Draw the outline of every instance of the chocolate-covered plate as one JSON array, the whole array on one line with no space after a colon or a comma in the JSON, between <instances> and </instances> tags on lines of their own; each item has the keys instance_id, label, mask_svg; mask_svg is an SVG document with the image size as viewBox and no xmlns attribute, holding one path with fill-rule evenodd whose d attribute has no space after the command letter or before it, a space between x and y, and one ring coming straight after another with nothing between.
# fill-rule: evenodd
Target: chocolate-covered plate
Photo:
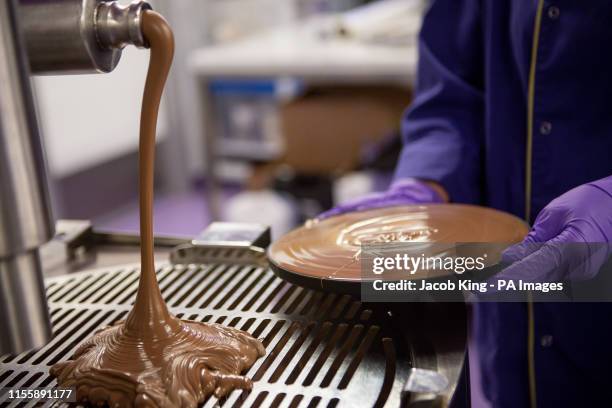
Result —
<instances>
[{"instance_id":1,"label":"chocolate-covered plate","mask_svg":"<svg viewBox=\"0 0 612 408\"><path fill-rule=\"evenodd\" d=\"M272 269L283 279L301 286L343 293L359 293L362 276L360 257L362 243L393 243L410 242L421 243L419 252L429 255L426 248L429 244L439 250L442 244L455 245L459 243L499 243L507 245L520 242L528 232L528 226L524 221L512 215L485 207L457 204L430 204L392 207L345 214L321 221L309 222L285 235L270 246L268 256ZM407 275L405 279L422 279L421 275ZM445 271L450 276L452 271Z\"/></svg>"}]
</instances>

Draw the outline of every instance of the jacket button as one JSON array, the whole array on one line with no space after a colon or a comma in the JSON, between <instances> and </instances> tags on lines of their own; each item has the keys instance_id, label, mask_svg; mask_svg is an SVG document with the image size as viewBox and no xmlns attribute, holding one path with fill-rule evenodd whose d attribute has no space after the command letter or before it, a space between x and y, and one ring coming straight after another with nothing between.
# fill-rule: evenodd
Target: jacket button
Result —
<instances>
[{"instance_id":1,"label":"jacket button","mask_svg":"<svg viewBox=\"0 0 612 408\"><path fill-rule=\"evenodd\" d=\"M560 10L558 7L554 6L550 6L547 12L548 16L551 20L555 20L559 18L560 14Z\"/></svg>"},{"instance_id":2,"label":"jacket button","mask_svg":"<svg viewBox=\"0 0 612 408\"><path fill-rule=\"evenodd\" d=\"M543 335L540 340L541 340L540 342L542 347L550 347L553 343L553 336L551 335Z\"/></svg>"},{"instance_id":3,"label":"jacket button","mask_svg":"<svg viewBox=\"0 0 612 408\"><path fill-rule=\"evenodd\" d=\"M540 125L540 133L543 135L549 135L552 131L552 125L551 123L547 121L543 121Z\"/></svg>"}]
</instances>

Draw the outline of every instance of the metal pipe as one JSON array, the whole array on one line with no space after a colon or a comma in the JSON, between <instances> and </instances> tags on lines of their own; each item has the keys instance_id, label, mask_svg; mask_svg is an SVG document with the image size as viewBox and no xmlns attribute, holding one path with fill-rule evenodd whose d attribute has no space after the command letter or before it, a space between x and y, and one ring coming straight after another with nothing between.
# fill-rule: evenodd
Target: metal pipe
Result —
<instances>
[{"instance_id":1,"label":"metal pipe","mask_svg":"<svg viewBox=\"0 0 612 408\"><path fill-rule=\"evenodd\" d=\"M0 260L0 317L3 332L0 338L0 354L16 354L29 349L40 347L47 343L51 335L48 310L45 296L40 262L37 249L13 257Z\"/></svg>"},{"instance_id":2,"label":"metal pipe","mask_svg":"<svg viewBox=\"0 0 612 408\"><path fill-rule=\"evenodd\" d=\"M23 29L32 72L36 74L57 74L87 72L111 72L119 62L124 47L129 44L139 47L147 47L140 26L143 11L152 7L144 1L136 1L126 6L121 6L115 1L89 0L20 0L20 19Z\"/></svg>"},{"instance_id":3,"label":"metal pipe","mask_svg":"<svg viewBox=\"0 0 612 408\"><path fill-rule=\"evenodd\" d=\"M35 116L28 68L24 52L24 47L17 22L16 3L12 0L0 2L0 92L0 285L2 293L0 297L0 319L3 329L0 353L21 351L29 348L41 346L49 339L50 331L45 300L40 290L43 280L36 254L37 248L50 239L53 233L53 225L50 210L43 150Z\"/></svg>"},{"instance_id":4,"label":"metal pipe","mask_svg":"<svg viewBox=\"0 0 612 408\"><path fill-rule=\"evenodd\" d=\"M0 259L12 256L17 253L40 246L51 238L53 229L47 189L45 163L41 140L37 127L27 65L11 8L11 1L0 3L0 84L0 133Z\"/></svg>"}]
</instances>

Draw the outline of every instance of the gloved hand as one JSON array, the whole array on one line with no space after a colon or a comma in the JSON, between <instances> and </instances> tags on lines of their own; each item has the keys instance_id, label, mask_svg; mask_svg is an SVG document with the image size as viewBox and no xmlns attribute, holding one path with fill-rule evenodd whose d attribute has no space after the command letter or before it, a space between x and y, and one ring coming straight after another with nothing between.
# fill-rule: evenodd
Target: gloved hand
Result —
<instances>
[{"instance_id":1,"label":"gloved hand","mask_svg":"<svg viewBox=\"0 0 612 408\"><path fill-rule=\"evenodd\" d=\"M431 203L442 203L446 201L442 194L427 183L411 178L395 181L386 192L373 193L342 204L327 211L319 215L317 219L322 220L334 216L350 212L404 205Z\"/></svg>"},{"instance_id":2,"label":"gloved hand","mask_svg":"<svg viewBox=\"0 0 612 408\"><path fill-rule=\"evenodd\" d=\"M532 229L523 242L507 249L502 256L502 262L513 263L493 278L500 279L510 279L534 282L556 282L566 280L583 280L593 278L612 254L612 176L572 189L554 200L540 212Z\"/></svg>"}]
</instances>

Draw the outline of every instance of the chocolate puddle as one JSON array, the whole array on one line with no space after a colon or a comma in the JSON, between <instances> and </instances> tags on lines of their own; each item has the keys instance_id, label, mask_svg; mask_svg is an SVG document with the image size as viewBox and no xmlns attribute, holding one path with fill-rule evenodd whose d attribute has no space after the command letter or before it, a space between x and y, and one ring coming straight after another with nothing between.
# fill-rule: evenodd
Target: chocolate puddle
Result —
<instances>
[{"instance_id":1,"label":"chocolate puddle","mask_svg":"<svg viewBox=\"0 0 612 408\"><path fill-rule=\"evenodd\" d=\"M57 378L60 387L76 387L78 401L98 405L107 404L112 407L195 407L212 394L221 398L234 389L251 389L251 380L240 375L254 364L265 352L263 345L247 333L220 325L180 320L170 313L162 297L155 275L153 233L153 184L156 125L161 96L173 58L174 46L173 34L163 17L153 11L145 11L142 18L143 33L151 48L150 61L143 98L140 133L140 204L141 274L135 303L125 322L100 330L78 347L71 360L55 364L51 369L51 375Z\"/></svg>"}]
</instances>

